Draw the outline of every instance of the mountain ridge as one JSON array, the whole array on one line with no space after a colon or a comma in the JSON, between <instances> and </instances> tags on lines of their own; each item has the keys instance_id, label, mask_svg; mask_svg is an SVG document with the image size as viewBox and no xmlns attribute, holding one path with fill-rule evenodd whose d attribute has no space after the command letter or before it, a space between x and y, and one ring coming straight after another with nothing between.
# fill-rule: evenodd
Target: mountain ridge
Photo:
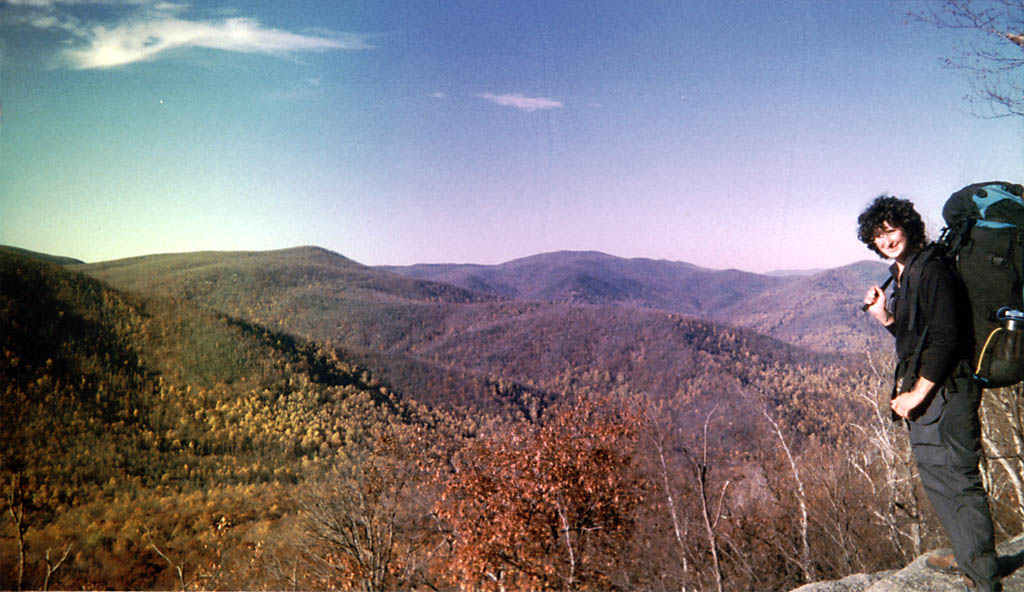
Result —
<instances>
[{"instance_id":1,"label":"mountain ridge","mask_svg":"<svg viewBox=\"0 0 1024 592\"><path fill-rule=\"evenodd\" d=\"M821 351L860 352L887 344L886 336L856 311L865 288L880 281L886 273L885 263L866 260L809 274L774 276L729 269L713 270L689 263L647 258L623 258L596 251L556 251L516 259L500 264L418 264L410 266L368 266L316 245L266 251L206 251L148 255L88 264L75 259L33 254L99 275L132 275L132 269L147 270L120 287L132 289L135 282L152 288L162 284L164 291L182 278L189 283L185 296L208 293L210 284L228 264L280 261L294 268L288 274L304 276L312 284L324 280L324 274L349 277L343 289L366 298L392 297L420 300L463 302L514 300L579 304L612 305L659 310L745 327L799 346ZM243 265L239 288L260 291L277 281ZM147 274L163 277L162 282L142 277ZM389 274L369 277L369 269Z\"/></svg>"},{"instance_id":2,"label":"mountain ridge","mask_svg":"<svg viewBox=\"0 0 1024 592\"><path fill-rule=\"evenodd\" d=\"M56 264L63 265L82 264L84 261L70 257L48 254L8 245L0 245L0 252L1 252Z\"/></svg>"},{"instance_id":3,"label":"mountain ridge","mask_svg":"<svg viewBox=\"0 0 1024 592\"><path fill-rule=\"evenodd\" d=\"M679 290L679 286L689 284L706 286L717 278L727 278L728 283L740 283L739 291L759 290L779 282L766 276L735 270L710 270L690 263L644 258L626 259L595 251L556 251L517 259L496 265L436 265L403 267L382 266L377 269L428 280L445 282L469 289L482 290L498 295L520 299L593 304L623 303L687 314L706 315L709 308L727 306L732 303L729 290L722 294L723 282L705 289L686 292Z\"/></svg>"}]
</instances>

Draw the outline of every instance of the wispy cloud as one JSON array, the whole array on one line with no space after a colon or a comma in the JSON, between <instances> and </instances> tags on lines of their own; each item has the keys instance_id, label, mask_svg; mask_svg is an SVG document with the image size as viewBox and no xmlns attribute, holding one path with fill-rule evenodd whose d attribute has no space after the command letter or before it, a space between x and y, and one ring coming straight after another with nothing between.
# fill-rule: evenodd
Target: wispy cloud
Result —
<instances>
[{"instance_id":1,"label":"wispy cloud","mask_svg":"<svg viewBox=\"0 0 1024 592\"><path fill-rule=\"evenodd\" d=\"M370 48L361 37L351 35L332 38L302 35L280 30L266 28L251 18L233 18L218 22L203 22L167 18L159 20L143 21L108 28L99 26L92 29L84 47L70 49L65 52L74 66L81 69L113 67L151 59L169 50L190 47L194 47L244 53L282 53L347 49L354 50Z\"/></svg>"},{"instance_id":2,"label":"wispy cloud","mask_svg":"<svg viewBox=\"0 0 1024 592\"><path fill-rule=\"evenodd\" d=\"M475 96L490 101L499 105L506 106L529 112L563 107L562 102L552 99L540 97L528 97L516 94L507 94L497 95L490 93L480 93Z\"/></svg>"},{"instance_id":3,"label":"wispy cloud","mask_svg":"<svg viewBox=\"0 0 1024 592\"><path fill-rule=\"evenodd\" d=\"M11 26L30 26L38 29L62 31L79 37L82 32L82 25L80 21L72 16L58 12L54 3L47 0L7 0L8 10L0 13L0 24Z\"/></svg>"},{"instance_id":4,"label":"wispy cloud","mask_svg":"<svg viewBox=\"0 0 1024 592\"><path fill-rule=\"evenodd\" d=\"M17 22L43 29L64 31L72 36L62 54L70 66L77 69L110 68L157 58L171 50L185 48L200 48L242 53L287 54L299 52L372 49L366 37L361 35L328 33L304 34L266 27L255 19L237 16L216 20L192 20L181 17L188 11L188 5L174 2L138 0L118 3L121 8L128 8L130 14L115 23L85 23L65 9L76 3L103 4L107 0L6 0L10 4L20 7L21 11L17 16L6 19L8 23Z\"/></svg>"}]
</instances>

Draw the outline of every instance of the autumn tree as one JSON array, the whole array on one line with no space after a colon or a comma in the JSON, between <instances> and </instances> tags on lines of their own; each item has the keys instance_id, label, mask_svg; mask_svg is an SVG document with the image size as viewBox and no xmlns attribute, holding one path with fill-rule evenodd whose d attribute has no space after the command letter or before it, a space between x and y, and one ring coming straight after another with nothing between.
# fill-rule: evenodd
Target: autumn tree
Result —
<instances>
[{"instance_id":1,"label":"autumn tree","mask_svg":"<svg viewBox=\"0 0 1024 592\"><path fill-rule=\"evenodd\" d=\"M634 467L637 420L624 412L609 410L587 401L553 411L541 425L521 421L492 435L470 443L457 456L436 509L451 529L453 553L448 569L461 586L500 590L538 589L542 590L613 589L615 576L626 560L626 544L632 533L635 511L643 498L646 486Z\"/></svg>"}]
</instances>

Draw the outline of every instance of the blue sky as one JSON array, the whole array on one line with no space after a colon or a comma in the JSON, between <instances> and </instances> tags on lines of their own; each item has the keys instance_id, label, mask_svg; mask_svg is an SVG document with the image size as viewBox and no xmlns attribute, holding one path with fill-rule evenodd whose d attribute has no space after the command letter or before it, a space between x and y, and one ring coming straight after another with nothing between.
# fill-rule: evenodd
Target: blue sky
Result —
<instances>
[{"instance_id":1,"label":"blue sky","mask_svg":"<svg viewBox=\"0 0 1024 592\"><path fill-rule=\"evenodd\" d=\"M430 262L495 263L553 250L597 250L623 257L647 257L753 271L831 267L873 257L854 237L855 216L877 193L890 192L913 199L937 232L943 199L962 185L991 178L1024 181L1024 118L983 119L972 114L968 80L938 62L953 53L963 34L905 22L908 2L854 1L704 2L403 2L250 1L186 3L19 0L0 4L0 243L94 262L146 254L203 250L261 250L315 244L370 265Z\"/></svg>"}]
</instances>

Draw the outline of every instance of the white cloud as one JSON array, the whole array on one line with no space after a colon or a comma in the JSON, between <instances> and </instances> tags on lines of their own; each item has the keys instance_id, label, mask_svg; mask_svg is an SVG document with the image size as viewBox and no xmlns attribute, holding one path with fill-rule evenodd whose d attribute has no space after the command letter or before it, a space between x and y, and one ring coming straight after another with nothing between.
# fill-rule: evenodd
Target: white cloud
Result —
<instances>
[{"instance_id":1,"label":"white cloud","mask_svg":"<svg viewBox=\"0 0 1024 592\"><path fill-rule=\"evenodd\" d=\"M27 25L40 29L63 32L70 35L62 55L72 67L82 69L114 67L156 58L169 50L191 47L245 53L285 54L295 52L372 49L364 36L326 32L301 34L266 27L254 19L234 16L217 20L190 20L183 17L190 6L178 2L161 0L21 0L0 0L12 6L12 10L0 18L0 25ZM117 22L103 24L84 22L72 14L74 5L107 4L118 8L122 15Z\"/></svg>"},{"instance_id":2,"label":"white cloud","mask_svg":"<svg viewBox=\"0 0 1024 592\"><path fill-rule=\"evenodd\" d=\"M232 18L217 22L190 21L171 18L163 18L120 25L110 28L98 26L89 30L85 46L66 50L65 54L75 67L82 69L114 67L151 59L166 51L179 48L194 47L244 53L284 53L300 51L354 50L371 48L359 37L354 35L331 37L307 36L261 26L256 20L247 18Z\"/></svg>"},{"instance_id":3,"label":"white cloud","mask_svg":"<svg viewBox=\"0 0 1024 592\"><path fill-rule=\"evenodd\" d=\"M560 101L541 97L528 97L516 94L509 94L497 95L490 93L482 93L475 96L490 101L499 105L511 107L521 110L530 112L540 110L559 108L564 107Z\"/></svg>"}]
</instances>

